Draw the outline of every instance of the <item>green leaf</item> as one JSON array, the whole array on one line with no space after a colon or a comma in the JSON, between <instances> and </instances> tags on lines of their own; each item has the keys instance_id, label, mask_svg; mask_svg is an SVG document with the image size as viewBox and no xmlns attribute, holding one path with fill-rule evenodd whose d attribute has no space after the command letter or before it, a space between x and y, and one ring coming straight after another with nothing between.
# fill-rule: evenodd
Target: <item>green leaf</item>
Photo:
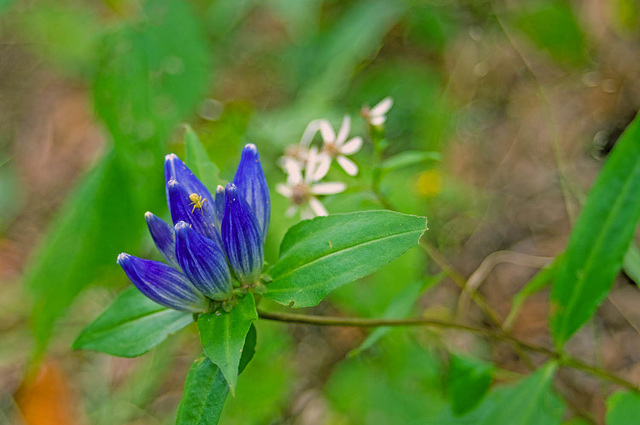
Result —
<instances>
[{"instance_id":1,"label":"green leaf","mask_svg":"<svg viewBox=\"0 0 640 425\"><path fill-rule=\"evenodd\" d=\"M193 172L210 190L214 194L217 186L223 184L223 181L220 177L218 168L214 163L210 161L209 157L204 147L200 141L197 135L190 126L185 125L185 144L186 154L185 163Z\"/></svg>"},{"instance_id":2,"label":"green leaf","mask_svg":"<svg viewBox=\"0 0 640 425\"><path fill-rule=\"evenodd\" d=\"M220 369L206 356L202 356L194 362L188 374L185 385L184 394L177 413L177 425L214 425L218 423L229 392L229 385ZM238 374L242 372L255 353L256 337L256 329L252 324L246 338L242 352Z\"/></svg>"},{"instance_id":3,"label":"green leaf","mask_svg":"<svg viewBox=\"0 0 640 425\"><path fill-rule=\"evenodd\" d=\"M73 349L81 349L92 350L123 357L134 357L142 355L162 342L171 334L183 328L193 322L193 315L166 308L150 300L134 287L130 287L126 290L92 323L84 329L73 344Z\"/></svg>"},{"instance_id":4,"label":"green leaf","mask_svg":"<svg viewBox=\"0 0 640 425\"><path fill-rule=\"evenodd\" d=\"M564 407L552 388L553 375L556 369L556 363L549 363L520 382L505 395L482 420L478 425L549 425L560 424L563 414Z\"/></svg>"},{"instance_id":5,"label":"green leaf","mask_svg":"<svg viewBox=\"0 0 640 425\"><path fill-rule=\"evenodd\" d=\"M109 153L82 181L53 223L44 242L31 260L26 273L25 281L33 296L32 328L36 338L36 359L44 351L58 318L62 316L77 294L85 287L98 279L105 278L111 273L121 278L122 272L115 264L115 259L124 247L136 244L145 226L142 218L144 211L138 204L131 187L131 173L117 154ZM118 223L110 227L104 223Z\"/></svg>"},{"instance_id":6,"label":"green leaf","mask_svg":"<svg viewBox=\"0 0 640 425\"><path fill-rule=\"evenodd\" d=\"M523 9L516 13L515 26L521 31L540 49L548 52L553 59L561 63L576 66L584 64L587 58L586 38L573 9L571 4L562 0L539 0L524 3Z\"/></svg>"},{"instance_id":7,"label":"green leaf","mask_svg":"<svg viewBox=\"0 0 640 425\"><path fill-rule=\"evenodd\" d=\"M606 422L607 425L628 425L637 423L638 419L640 416L640 395L636 393L618 391L609 397L606 403L607 407Z\"/></svg>"},{"instance_id":8,"label":"green leaf","mask_svg":"<svg viewBox=\"0 0 640 425\"><path fill-rule=\"evenodd\" d=\"M383 161L381 165L381 170L388 171L400 168L403 168L419 164L429 161L441 161L442 157L439 152L419 151L414 151L410 150L408 151L404 151Z\"/></svg>"},{"instance_id":9,"label":"green leaf","mask_svg":"<svg viewBox=\"0 0 640 425\"><path fill-rule=\"evenodd\" d=\"M524 302L532 295L550 286L555 277L562 256L560 254L549 267L542 269L513 297L511 310L504 322L503 328L510 329L517 317Z\"/></svg>"},{"instance_id":10,"label":"green leaf","mask_svg":"<svg viewBox=\"0 0 640 425\"><path fill-rule=\"evenodd\" d=\"M340 286L370 274L397 258L418 243L418 239L426 231L426 218L387 211L370 211L346 214L337 214L301 222L290 228L284 238L280 248L280 259L269 272L273 280L268 286L268 292L264 295L280 303L304 307L316 305L330 292Z\"/></svg>"},{"instance_id":11,"label":"green leaf","mask_svg":"<svg viewBox=\"0 0 640 425\"><path fill-rule=\"evenodd\" d=\"M410 312L412 307L420 296L425 291L443 280L446 275L443 273L433 276L428 276L425 280L413 282L406 286L401 292L397 294L389 304L382 316L384 319L398 319L406 317ZM365 340L357 347L350 351L349 356L357 355L373 346L383 337L394 328L387 326L385 327L379 327L369 334Z\"/></svg>"},{"instance_id":12,"label":"green leaf","mask_svg":"<svg viewBox=\"0 0 640 425\"><path fill-rule=\"evenodd\" d=\"M482 362L476 359L451 355L450 363L447 378L449 395L451 399L453 413L458 416L461 416L477 407L486 395L492 381L493 365Z\"/></svg>"},{"instance_id":13,"label":"green leaf","mask_svg":"<svg viewBox=\"0 0 640 425\"><path fill-rule=\"evenodd\" d=\"M231 312L227 313L222 312L201 314L197 322L206 356L220 368L233 394L237 381L238 369L246 338L253 321L257 319L254 296L250 293L241 299Z\"/></svg>"},{"instance_id":14,"label":"green leaf","mask_svg":"<svg viewBox=\"0 0 640 425\"><path fill-rule=\"evenodd\" d=\"M640 250L636 244L632 243L626 253L623 259L623 264L622 266L625 273L635 282L637 286L640 286Z\"/></svg>"},{"instance_id":15,"label":"green leaf","mask_svg":"<svg viewBox=\"0 0 640 425\"><path fill-rule=\"evenodd\" d=\"M572 231L564 258L559 267L551 295L553 305L551 323L551 330L556 345L560 347L592 316L598 306L608 293L616 276L620 270L624 256L629 247L640 217L640 120L637 116L622 135L606 161L589 195L586 203Z\"/></svg>"}]
</instances>

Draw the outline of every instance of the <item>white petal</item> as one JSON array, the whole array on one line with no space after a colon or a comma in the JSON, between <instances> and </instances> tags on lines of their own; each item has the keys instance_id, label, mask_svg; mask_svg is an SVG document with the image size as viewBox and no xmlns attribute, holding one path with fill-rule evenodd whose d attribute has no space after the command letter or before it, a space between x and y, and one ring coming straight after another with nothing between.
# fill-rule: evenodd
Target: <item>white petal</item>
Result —
<instances>
[{"instance_id":1,"label":"white petal","mask_svg":"<svg viewBox=\"0 0 640 425\"><path fill-rule=\"evenodd\" d=\"M339 193L344 191L347 187L346 183L340 182L328 182L324 183L320 183L316 184L311 187L311 193L318 195L327 195Z\"/></svg>"},{"instance_id":2,"label":"white petal","mask_svg":"<svg viewBox=\"0 0 640 425\"><path fill-rule=\"evenodd\" d=\"M331 157L326 154L320 154L317 161L318 165L316 169L311 177L311 180L307 180L308 185L309 184L320 180L326 176L330 168L331 162Z\"/></svg>"},{"instance_id":3,"label":"white petal","mask_svg":"<svg viewBox=\"0 0 640 425\"><path fill-rule=\"evenodd\" d=\"M284 163L284 168L287 174L287 182L290 184L297 184L303 182L302 176L302 172L300 164L296 161L290 158L285 158Z\"/></svg>"},{"instance_id":4,"label":"white petal","mask_svg":"<svg viewBox=\"0 0 640 425\"><path fill-rule=\"evenodd\" d=\"M287 217L293 217L298 210L298 206L296 205L292 205L286 210L285 215Z\"/></svg>"},{"instance_id":5,"label":"white petal","mask_svg":"<svg viewBox=\"0 0 640 425\"><path fill-rule=\"evenodd\" d=\"M362 138L358 136L353 138L343 145L340 149L340 153L344 154L345 155L349 155L353 154L357 152L361 149L363 142Z\"/></svg>"},{"instance_id":6,"label":"white petal","mask_svg":"<svg viewBox=\"0 0 640 425\"><path fill-rule=\"evenodd\" d=\"M336 138L335 133L330 123L326 119L322 119L320 120L319 121L319 127L322 137L325 142L331 143L335 142Z\"/></svg>"},{"instance_id":7,"label":"white petal","mask_svg":"<svg viewBox=\"0 0 640 425\"><path fill-rule=\"evenodd\" d=\"M383 116L374 116L370 117L369 121L371 125L378 126L380 126L385 123L386 119L386 116L382 115Z\"/></svg>"},{"instance_id":8,"label":"white petal","mask_svg":"<svg viewBox=\"0 0 640 425\"><path fill-rule=\"evenodd\" d=\"M305 147L308 147L313 139L313 138L320 128L320 120L312 120L307 126L304 131L299 144Z\"/></svg>"},{"instance_id":9,"label":"white petal","mask_svg":"<svg viewBox=\"0 0 640 425\"><path fill-rule=\"evenodd\" d=\"M327 210L325 208L322 204L317 198L313 197L312 196L309 200L309 204L315 215L320 216L327 216L328 214Z\"/></svg>"},{"instance_id":10,"label":"white petal","mask_svg":"<svg viewBox=\"0 0 640 425\"><path fill-rule=\"evenodd\" d=\"M278 183L277 185L276 183L276 191L283 196L289 198L292 196L292 188L289 186L282 183Z\"/></svg>"},{"instance_id":11,"label":"white petal","mask_svg":"<svg viewBox=\"0 0 640 425\"><path fill-rule=\"evenodd\" d=\"M337 161L345 171L348 175L355 176L358 172L358 168L356 164L352 161L346 157L342 155L341 155L336 158Z\"/></svg>"},{"instance_id":12,"label":"white petal","mask_svg":"<svg viewBox=\"0 0 640 425\"><path fill-rule=\"evenodd\" d=\"M314 146L310 148L308 153L305 171L304 181L307 183L311 183L313 180L313 176L318 166L318 163L321 159L318 154L318 149Z\"/></svg>"},{"instance_id":13,"label":"white petal","mask_svg":"<svg viewBox=\"0 0 640 425\"><path fill-rule=\"evenodd\" d=\"M349 115L345 115L335 141L336 146L339 147L344 143L348 136L350 131L350 117Z\"/></svg>"},{"instance_id":14,"label":"white petal","mask_svg":"<svg viewBox=\"0 0 640 425\"><path fill-rule=\"evenodd\" d=\"M314 212L313 212L309 206L305 206L300 209L300 217L302 220L306 220L314 218L315 216Z\"/></svg>"},{"instance_id":15,"label":"white petal","mask_svg":"<svg viewBox=\"0 0 640 425\"><path fill-rule=\"evenodd\" d=\"M393 104L393 99L390 97L386 97L382 100L375 106L371 109L370 114L372 116L381 116L385 114L389 111Z\"/></svg>"}]
</instances>

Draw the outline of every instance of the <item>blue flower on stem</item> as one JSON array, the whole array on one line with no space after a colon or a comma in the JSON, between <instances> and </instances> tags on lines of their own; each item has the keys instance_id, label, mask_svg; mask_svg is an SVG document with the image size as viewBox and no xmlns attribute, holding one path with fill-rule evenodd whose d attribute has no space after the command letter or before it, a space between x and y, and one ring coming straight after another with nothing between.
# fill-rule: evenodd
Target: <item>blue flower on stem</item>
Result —
<instances>
[{"instance_id":1,"label":"blue flower on stem","mask_svg":"<svg viewBox=\"0 0 640 425\"><path fill-rule=\"evenodd\" d=\"M150 212L144 214L149 230L156 246L167 263L142 259L123 253L119 255L117 261L134 285L150 299L166 307L187 312L201 312L211 310L213 301L223 302L233 298L233 286L245 286L258 285L264 261L264 245L270 217L270 200L268 188L256 146L250 143L244 147L239 165L233 182L224 187L218 186L214 197L207 188L175 154L165 156L165 177L167 201L174 226L168 224Z\"/></svg>"}]
</instances>

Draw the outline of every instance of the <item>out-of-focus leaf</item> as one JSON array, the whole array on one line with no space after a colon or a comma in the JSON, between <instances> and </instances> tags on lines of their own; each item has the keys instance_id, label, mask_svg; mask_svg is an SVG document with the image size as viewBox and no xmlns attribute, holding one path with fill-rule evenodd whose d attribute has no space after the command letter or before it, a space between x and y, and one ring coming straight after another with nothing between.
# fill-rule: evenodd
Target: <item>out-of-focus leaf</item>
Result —
<instances>
[{"instance_id":1,"label":"out-of-focus leaf","mask_svg":"<svg viewBox=\"0 0 640 425\"><path fill-rule=\"evenodd\" d=\"M571 3L561 0L536 0L531 2L521 3L525 6L515 14L515 25L521 31L540 49L549 53L553 59L561 63L576 66L584 64L587 58L586 38L573 9Z\"/></svg>"},{"instance_id":2,"label":"out-of-focus leaf","mask_svg":"<svg viewBox=\"0 0 640 425\"><path fill-rule=\"evenodd\" d=\"M304 307L316 305L331 291L342 285L368 275L397 258L418 243L418 239L426 231L426 218L389 211L370 211L348 214L337 214L301 222L289 229L281 244L279 260L269 272L273 279L265 296L283 304Z\"/></svg>"},{"instance_id":3,"label":"out-of-focus leaf","mask_svg":"<svg viewBox=\"0 0 640 425\"><path fill-rule=\"evenodd\" d=\"M193 322L193 315L166 308L155 303L147 298L135 288L131 287L124 291L96 320L83 330L74 343L72 348L92 350L123 357L134 357L142 355L163 341L171 334L183 328Z\"/></svg>"},{"instance_id":4,"label":"out-of-focus leaf","mask_svg":"<svg viewBox=\"0 0 640 425\"><path fill-rule=\"evenodd\" d=\"M553 390L552 385L553 376L556 369L556 363L549 363L532 374L513 387L500 402L496 404L478 425L549 425L560 424L564 410L564 406Z\"/></svg>"},{"instance_id":5,"label":"out-of-focus leaf","mask_svg":"<svg viewBox=\"0 0 640 425\"><path fill-rule=\"evenodd\" d=\"M15 0L0 0L0 14L1 14L7 11L14 2L15 4Z\"/></svg>"},{"instance_id":6,"label":"out-of-focus leaf","mask_svg":"<svg viewBox=\"0 0 640 425\"><path fill-rule=\"evenodd\" d=\"M420 43L429 50L441 53L444 51L449 41L455 34L457 29L459 17L455 16L456 9L454 4L438 3L417 3L410 11L407 15L407 20L410 27L409 36Z\"/></svg>"},{"instance_id":7,"label":"out-of-focus leaf","mask_svg":"<svg viewBox=\"0 0 640 425\"><path fill-rule=\"evenodd\" d=\"M389 304L382 317L386 319L398 319L406 317L417 300L424 291L439 283L446 275L442 273L434 276L428 276L425 280L421 281L413 282L406 286ZM379 327L369 334L365 340L357 347L352 350L348 355L357 355L370 348L375 344L393 328L391 327Z\"/></svg>"},{"instance_id":8,"label":"out-of-focus leaf","mask_svg":"<svg viewBox=\"0 0 640 425\"><path fill-rule=\"evenodd\" d=\"M439 152L413 151L404 151L396 155L385 160L381 165L381 169L385 171L389 171L394 169L407 167L429 161L441 161L442 157Z\"/></svg>"},{"instance_id":9,"label":"out-of-focus leaf","mask_svg":"<svg viewBox=\"0 0 640 425\"><path fill-rule=\"evenodd\" d=\"M521 308L525 301L532 295L550 286L556 275L559 263L560 263L562 257L560 254L553 262L550 266L539 271L512 299L512 308L504 322L503 327L507 329L511 328L518 315Z\"/></svg>"},{"instance_id":10,"label":"out-of-focus leaf","mask_svg":"<svg viewBox=\"0 0 640 425\"><path fill-rule=\"evenodd\" d=\"M600 303L606 296L622 265L623 258L629 247L640 217L640 120L637 116L622 135L606 161L589 195L586 203L571 234L567 249L558 270L551 294L552 304L551 330L556 345L561 346L592 316Z\"/></svg>"},{"instance_id":11,"label":"out-of-focus leaf","mask_svg":"<svg viewBox=\"0 0 640 425\"><path fill-rule=\"evenodd\" d=\"M187 125L185 134L186 164L201 181L214 193L218 185L223 184L218 167L211 161L198 136L191 127ZM208 201L213 202L213 200Z\"/></svg>"},{"instance_id":12,"label":"out-of-focus leaf","mask_svg":"<svg viewBox=\"0 0 640 425\"><path fill-rule=\"evenodd\" d=\"M301 39L310 34L314 34L317 30L320 17L322 2L321 0L298 0L294 1L284 0L271 0L267 3L282 17L283 22L286 26L292 38L297 39Z\"/></svg>"},{"instance_id":13,"label":"out-of-focus leaf","mask_svg":"<svg viewBox=\"0 0 640 425\"><path fill-rule=\"evenodd\" d=\"M183 397L178 410L176 425L214 425L218 423L229 391L229 386L222 371L206 356L202 356L194 362L188 374ZM255 327L251 326L245 340L239 365L238 374L242 372L255 353L256 337Z\"/></svg>"},{"instance_id":14,"label":"out-of-focus leaf","mask_svg":"<svg viewBox=\"0 0 640 425\"><path fill-rule=\"evenodd\" d=\"M40 354L45 347L57 320L65 311L77 294L87 285L104 276L108 272L116 271L115 260L123 247L130 246L139 239L144 225L143 212L132 192L131 182L133 177L117 155L108 154L96 168L87 175L51 226L51 229L44 242L31 260L25 276L26 283L33 294L32 326L36 337L36 354Z\"/></svg>"},{"instance_id":15,"label":"out-of-focus leaf","mask_svg":"<svg viewBox=\"0 0 640 425\"><path fill-rule=\"evenodd\" d=\"M210 34L217 38L223 37L238 25L242 21L255 5L256 0L237 0L233 1L219 0L215 0L211 2L206 14L208 24L207 29Z\"/></svg>"},{"instance_id":16,"label":"out-of-focus leaf","mask_svg":"<svg viewBox=\"0 0 640 425\"><path fill-rule=\"evenodd\" d=\"M140 158L146 159L151 151L161 157L163 141L179 122L193 112L206 91L211 73L209 51L206 35L198 18L188 2L176 0L145 1L142 21L124 25L105 38L100 53L100 62L93 86L96 112L104 121L118 147L122 147L133 156L131 160L139 167L157 165L152 161L141 161Z\"/></svg>"},{"instance_id":17,"label":"out-of-focus leaf","mask_svg":"<svg viewBox=\"0 0 640 425\"><path fill-rule=\"evenodd\" d=\"M640 417L640 395L630 392L618 391L607 399L607 408L606 421L607 425L628 425L636 423Z\"/></svg>"},{"instance_id":18,"label":"out-of-focus leaf","mask_svg":"<svg viewBox=\"0 0 640 425\"><path fill-rule=\"evenodd\" d=\"M640 286L640 250L636 244L632 243L626 253L623 259L623 263L622 267L624 271L636 284L636 285Z\"/></svg>"},{"instance_id":19,"label":"out-of-focus leaf","mask_svg":"<svg viewBox=\"0 0 640 425\"><path fill-rule=\"evenodd\" d=\"M23 206L24 196L17 173L17 171L10 160L3 161L5 162L0 161L0 234L4 227L4 225L17 215Z\"/></svg>"},{"instance_id":20,"label":"out-of-focus leaf","mask_svg":"<svg viewBox=\"0 0 640 425\"><path fill-rule=\"evenodd\" d=\"M246 338L253 321L257 319L254 296L250 293L243 297L230 313L208 313L200 315L197 322L206 356L219 367L233 394L237 381L238 369Z\"/></svg>"},{"instance_id":21,"label":"out-of-focus leaf","mask_svg":"<svg viewBox=\"0 0 640 425\"><path fill-rule=\"evenodd\" d=\"M482 401L490 387L494 366L473 358L451 355L451 358L447 378L448 386L448 390L451 400L453 413L458 416L463 415L477 407Z\"/></svg>"}]
</instances>

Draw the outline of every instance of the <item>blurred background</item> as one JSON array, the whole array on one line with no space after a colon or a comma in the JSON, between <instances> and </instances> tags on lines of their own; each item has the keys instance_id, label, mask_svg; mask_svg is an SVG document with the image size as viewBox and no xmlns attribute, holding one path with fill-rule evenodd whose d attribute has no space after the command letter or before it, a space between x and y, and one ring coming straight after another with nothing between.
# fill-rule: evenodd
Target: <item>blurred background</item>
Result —
<instances>
[{"instance_id":1,"label":"blurred background","mask_svg":"<svg viewBox=\"0 0 640 425\"><path fill-rule=\"evenodd\" d=\"M128 283L114 260L122 250L146 258L159 258L146 231L145 210L165 217L162 158L168 151L183 155L183 122L192 125L225 179L232 179L242 146L249 141L258 145L270 187L286 178L275 162L287 146L298 142L308 121L326 117L337 127L344 113L352 116L354 135L367 135L359 110L390 95L395 100L386 124L387 157L408 150L438 153L442 157L385 172L380 189L398 210L429 217L429 240L461 274L468 278L493 251L508 250L535 256L523 261L506 261L487 270L477 287L497 312L506 317L514 296L542 265L561 252L578 210L603 160L640 105L640 6L636 0L415 0L214 0L0 1L0 423L26 425L173 424L187 369L201 351L194 326L173 337L145 356L132 360L70 350L74 339ZM510 347L463 334L421 329L394 329L371 347L354 352L369 331L349 328L322 328L259 322L257 355L239 380L236 397L228 399L222 424L410 424L475 423L452 416L446 382L447 352L455 351L495 363L500 369L496 384L513 382L530 369ZM380 317L409 284L420 281L426 289L409 314L483 324L483 315L472 306L459 313L459 290L419 248L372 276L339 289L311 312L317 314ZM634 381L640 379L640 296L631 277L622 275L595 318L568 345L574 355ZM562 369L555 385L568 406L565 419L579 413L600 424L611 387L581 373ZM331 213L381 208L370 190L372 146L368 142L354 158L362 172L354 179L335 169L328 179L348 182L349 191L324 199ZM528 298L513 326L514 335L537 344L551 345L547 330L547 291ZM272 223L267 244L267 261L275 262L283 233L298 220L283 218L288 201L272 190Z\"/></svg>"}]
</instances>

